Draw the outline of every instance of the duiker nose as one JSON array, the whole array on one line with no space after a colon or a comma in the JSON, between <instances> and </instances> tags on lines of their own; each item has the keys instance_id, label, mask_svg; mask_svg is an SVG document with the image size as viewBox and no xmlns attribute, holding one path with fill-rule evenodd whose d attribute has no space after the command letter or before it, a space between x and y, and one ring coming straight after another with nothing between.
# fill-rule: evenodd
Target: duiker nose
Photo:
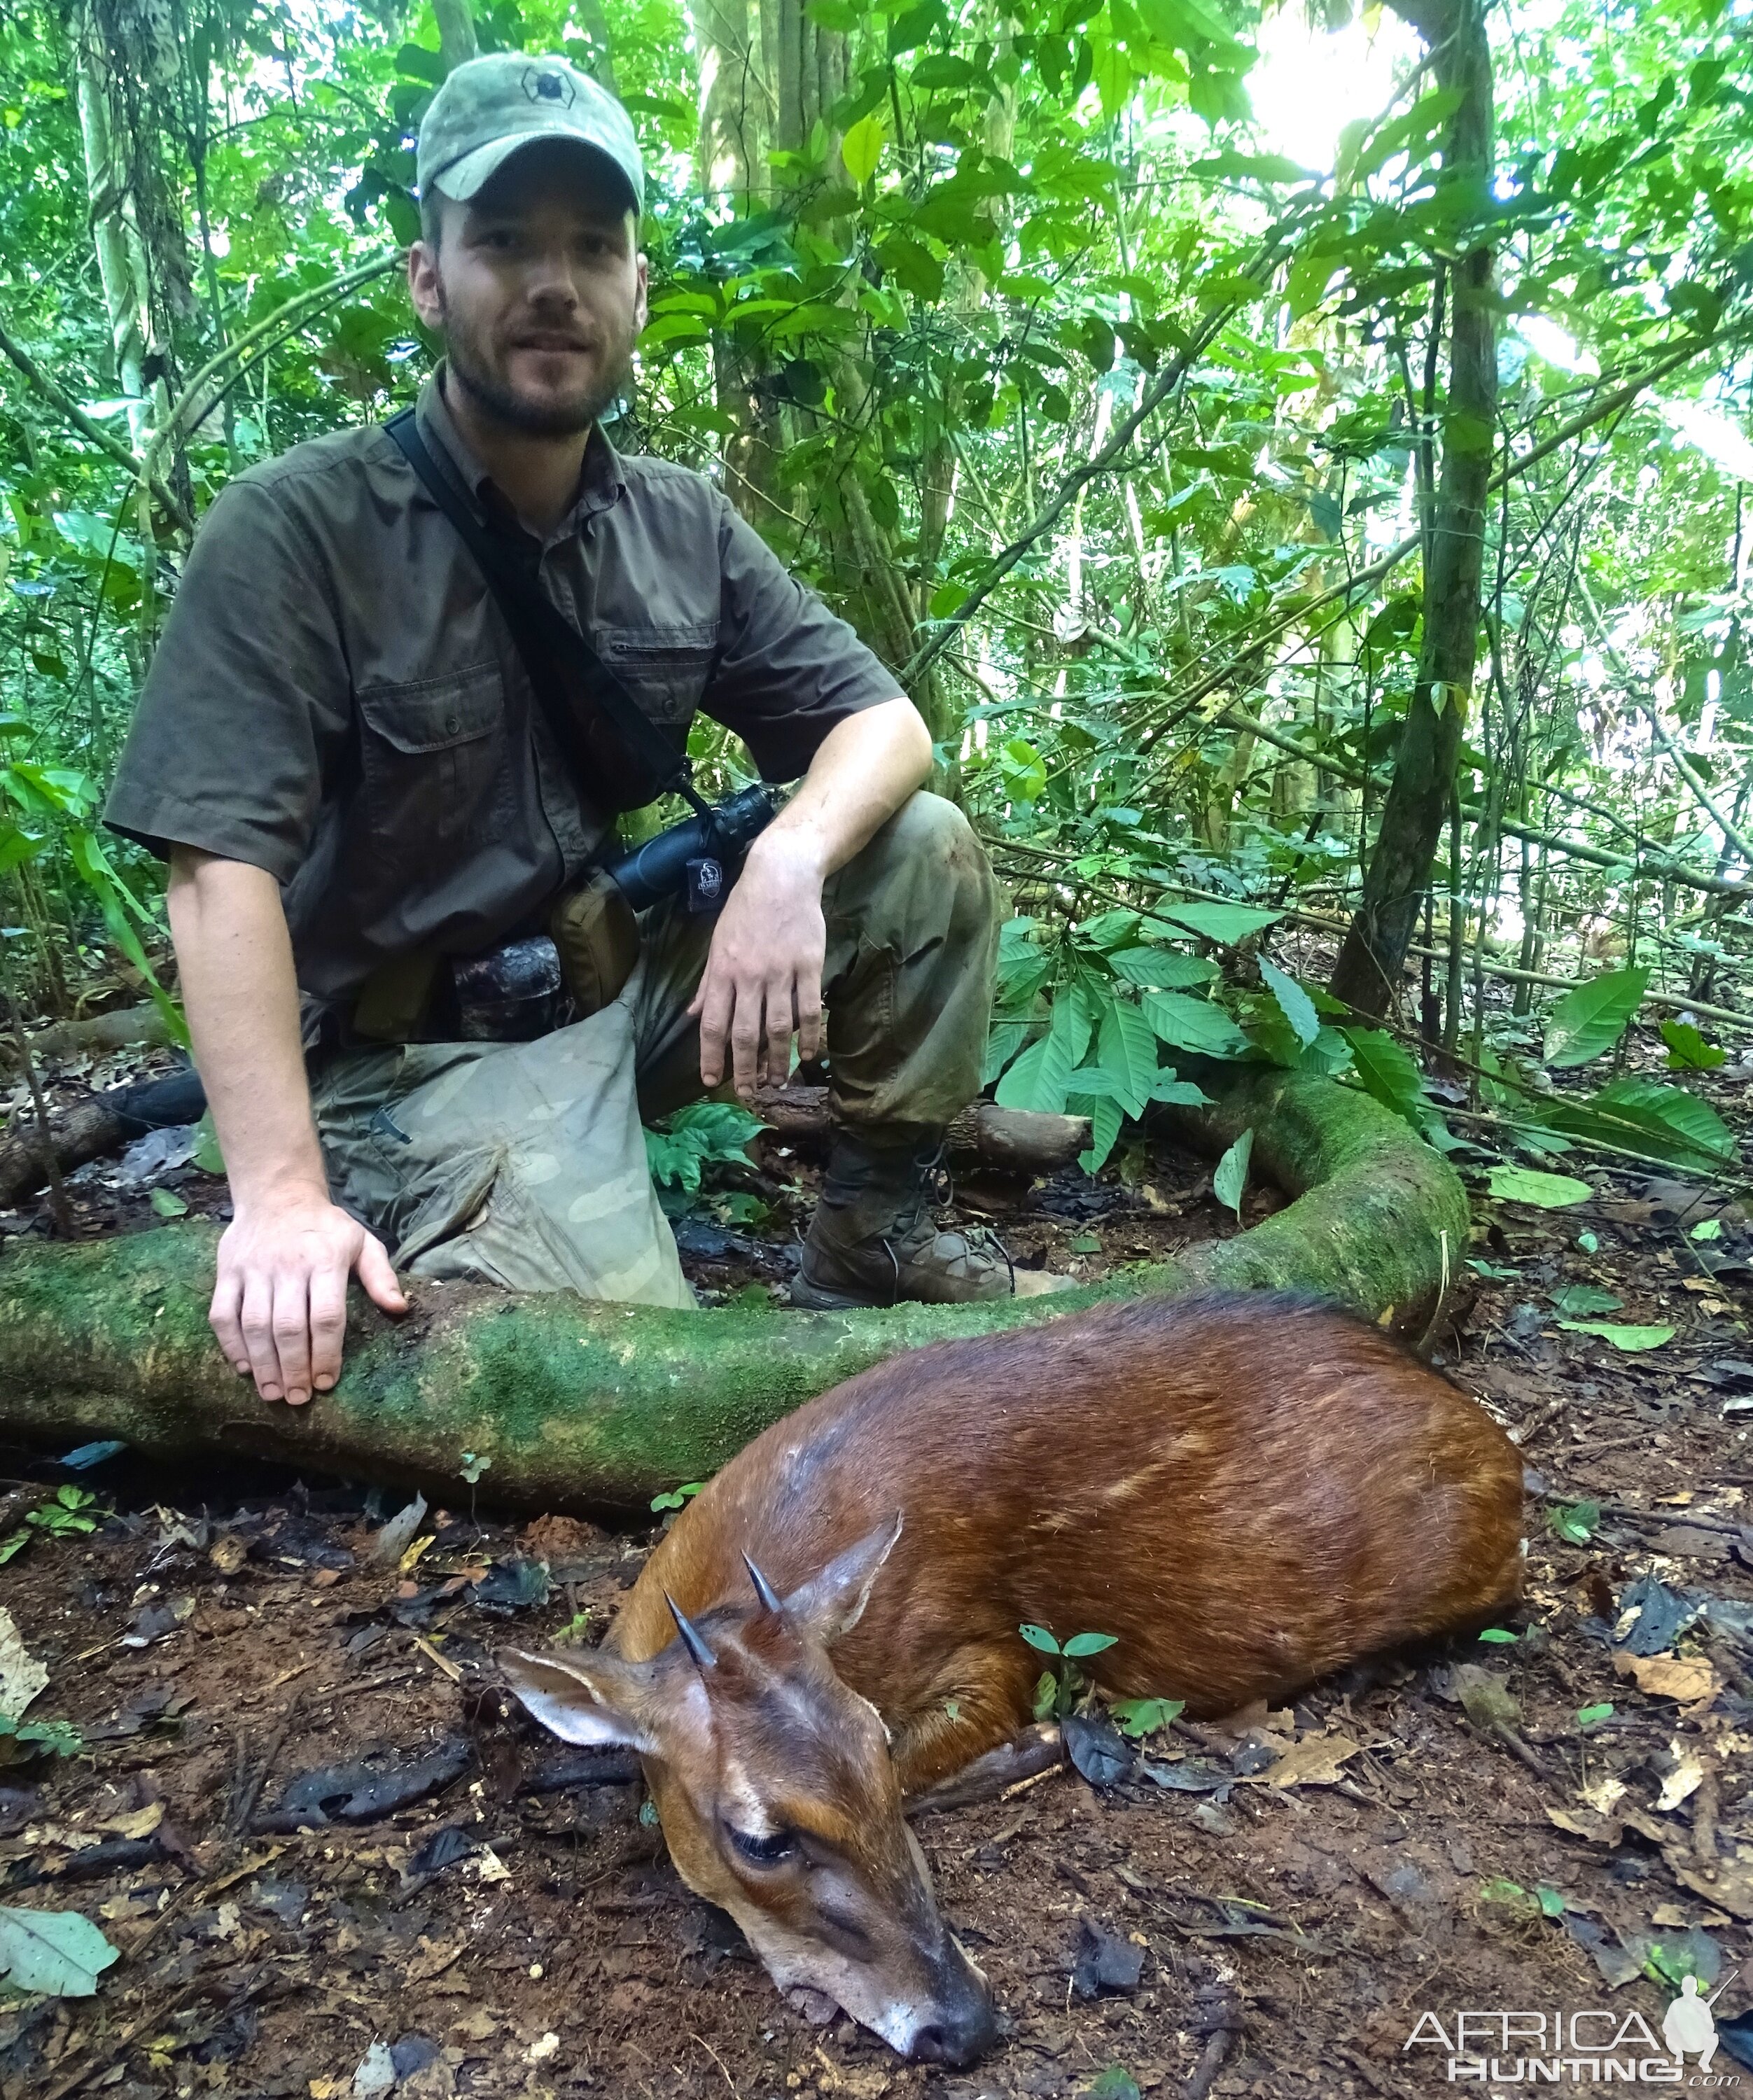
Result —
<instances>
[{"instance_id":1,"label":"duiker nose","mask_svg":"<svg viewBox=\"0 0 1753 2100\"><path fill-rule=\"evenodd\" d=\"M907 2052L911 2061L939 2062L952 2067L966 2067L987 2052L996 2037L997 2023L989 1994L983 1983L969 1970L956 1981L952 1996L938 2006L936 2018L916 2031Z\"/></svg>"}]
</instances>

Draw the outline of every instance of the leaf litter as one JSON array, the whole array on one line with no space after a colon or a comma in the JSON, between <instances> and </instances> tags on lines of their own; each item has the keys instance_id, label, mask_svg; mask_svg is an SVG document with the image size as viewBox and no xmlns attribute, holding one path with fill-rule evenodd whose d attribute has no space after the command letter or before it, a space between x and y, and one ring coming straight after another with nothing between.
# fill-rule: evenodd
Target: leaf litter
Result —
<instances>
[{"instance_id":1,"label":"leaf litter","mask_svg":"<svg viewBox=\"0 0 1753 2100\"><path fill-rule=\"evenodd\" d=\"M1534 1490L1570 1521L1548 1525L1530 1498L1528 1609L1480 1641L1349 1670L1279 1707L1203 1723L1155 1701L1073 1718L1067 1769L918 1824L945 1912L991 1979L1011 2031L978 2077L934 2079L934 2100L1180 2090L1200 2059L1209 1993L1235 1991L1243 2027L1215 2091L1276 2098L1313 2065L1376 2092L1406 2091L1402 2044L1425 2005L1611 2001L1658 2026L1682 1973L1731 1979L1717 2010L1725 2035L1753 1992L1733 1981L1752 1951L1753 1607L1746 1421L1724 1409L1753 1387L1738 1274L1753 1275L1753 1233L1733 1205L1711 1205L1716 1238L1691 1241L1708 1190L1595 1167L1551 1209L1511 1187L1480 1207L1481 1240L1432 1349L1522 1440ZM97 1486L92 1533L36 1528L7 1573L20 1648L47 1674L29 1706L77 1732L76 1757L26 1745L0 1784L0 1907L88 1926L90 1997L0 1997L0 2100L76 2073L123 2096L206 2088L281 2100L388 2093L704 2095L911 2092L920 2079L829 2007L816 2026L790 2010L730 1929L681 1888L625 1756L572 1751L536 1734L497 1694L491 1658L505 1640L600 1639L636 1576L647 1540L554 1516L524 1524L494 1511L488 1471L448 1509L240 1468L172 1472L106 1453L82 1472L19 1455L14 1474ZM1125 1176L1049 1177L1027 1215L1044 1261L1097 1275L1237 1222L1211 1189L1209 1167L1155 1156ZM1674 1330L1659 1348L1627 1352L1563 1319ZM1278 1199L1250 1176L1240 1222L1252 1223ZM1708 1256L1713 1295L1684 1290Z\"/></svg>"}]
</instances>

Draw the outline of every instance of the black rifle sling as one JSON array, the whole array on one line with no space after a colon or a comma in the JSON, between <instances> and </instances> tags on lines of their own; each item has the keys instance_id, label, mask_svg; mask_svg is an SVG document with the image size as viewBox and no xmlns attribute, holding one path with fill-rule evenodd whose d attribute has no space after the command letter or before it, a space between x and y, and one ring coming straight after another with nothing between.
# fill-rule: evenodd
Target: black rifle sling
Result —
<instances>
[{"instance_id":1,"label":"black rifle sling","mask_svg":"<svg viewBox=\"0 0 1753 2100\"><path fill-rule=\"evenodd\" d=\"M506 621L546 721L582 792L594 801L602 801L602 764L588 749L581 727L556 673L563 665L589 702L601 712L637 764L651 778L651 792L637 799L647 801L665 791L677 792L700 814L710 818L711 810L693 787L689 760L665 739L579 629L545 597L535 577L524 574L510 548L486 527L435 461L417 427L414 411L408 408L389 420L385 427L433 500L453 526L480 569Z\"/></svg>"}]
</instances>

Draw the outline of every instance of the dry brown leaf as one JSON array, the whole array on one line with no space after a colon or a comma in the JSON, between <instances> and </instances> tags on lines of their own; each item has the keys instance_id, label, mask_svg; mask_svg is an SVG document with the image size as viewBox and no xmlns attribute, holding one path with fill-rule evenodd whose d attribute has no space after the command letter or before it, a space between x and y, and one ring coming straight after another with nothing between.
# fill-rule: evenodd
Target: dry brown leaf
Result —
<instances>
[{"instance_id":1,"label":"dry brown leaf","mask_svg":"<svg viewBox=\"0 0 1753 2100\"><path fill-rule=\"evenodd\" d=\"M1345 1776L1341 1768L1345 1760L1358 1754L1360 1745L1344 1735L1309 1736L1295 1744L1274 1766L1259 1777L1265 1783L1280 1789L1299 1785L1336 1785Z\"/></svg>"},{"instance_id":2,"label":"dry brown leaf","mask_svg":"<svg viewBox=\"0 0 1753 2100\"><path fill-rule=\"evenodd\" d=\"M1699 1869L1698 1864L1677 1847L1670 1847L1664 1855L1671 1871L1682 1885L1742 1921L1753 1921L1753 1865L1737 1860L1716 1861L1715 1878L1709 1877Z\"/></svg>"},{"instance_id":3,"label":"dry brown leaf","mask_svg":"<svg viewBox=\"0 0 1753 2100\"><path fill-rule=\"evenodd\" d=\"M157 1800L139 1809L101 1819L99 1827L122 1838L134 1840L144 1839L158 1829L165 1817L165 1803Z\"/></svg>"},{"instance_id":4,"label":"dry brown leaf","mask_svg":"<svg viewBox=\"0 0 1753 2100\"><path fill-rule=\"evenodd\" d=\"M1585 1807L1575 1809L1548 1807L1545 1810L1549 1820L1557 1828L1587 1841L1611 1847L1618 1844L1623 1832L1619 1820Z\"/></svg>"},{"instance_id":5,"label":"dry brown leaf","mask_svg":"<svg viewBox=\"0 0 1753 2100\"><path fill-rule=\"evenodd\" d=\"M1645 1657L1619 1652L1613 1657L1616 1673L1633 1678L1639 1689L1651 1696L1665 1697L1686 1705L1712 1698L1719 1688L1719 1681L1710 1663L1700 1658L1680 1658L1668 1653Z\"/></svg>"},{"instance_id":6,"label":"dry brown leaf","mask_svg":"<svg viewBox=\"0 0 1753 2100\"><path fill-rule=\"evenodd\" d=\"M210 1564L222 1576L229 1577L238 1572L247 1558L248 1548L245 1541L234 1533L224 1533L216 1538L210 1550L208 1556Z\"/></svg>"},{"instance_id":7,"label":"dry brown leaf","mask_svg":"<svg viewBox=\"0 0 1753 2100\"><path fill-rule=\"evenodd\" d=\"M1656 1807L1660 1812L1671 1812L1692 1795L1703 1782L1704 1769L1698 1757L1676 1738L1671 1744L1671 1752L1675 1760L1674 1768L1664 1778Z\"/></svg>"},{"instance_id":8,"label":"dry brown leaf","mask_svg":"<svg viewBox=\"0 0 1753 2100\"><path fill-rule=\"evenodd\" d=\"M46 1667L27 1651L10 1611L0 1606L0 1718L15 1721L49 1683L49 1674Z\"/></svg>"},{"instance_id":9,"label":"dry brown leaf","mask_svg":"<svg viewBox=\"0 0 1753 2100\"><path fill-rule=\"evenodd\" d=\"M1604 1816L1612 1814L1627 1791L1624 1783L1612 1774L1603 1774L1579 1789L1579 1797L1591 1810Z\"/></svg>"}]
</instances>

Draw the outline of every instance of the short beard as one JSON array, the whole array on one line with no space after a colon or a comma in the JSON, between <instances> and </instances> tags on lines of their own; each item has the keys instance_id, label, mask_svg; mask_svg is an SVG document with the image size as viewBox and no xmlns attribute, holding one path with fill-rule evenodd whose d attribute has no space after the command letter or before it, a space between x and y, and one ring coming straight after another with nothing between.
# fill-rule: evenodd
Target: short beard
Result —
<instances>
[{"instance_id":1,"label":"short beard","mask_svg":"<svg viewBox=\"0 0 1753 2100\"><path fill-rule=\"evenodd\" d=\"M446 314L444 318L448 371L482 412L506 429L529 437L554 439L573 436L593 428L622 395L632 373L631 345L620 362L595 387L571 401L540 405L527 400L492 370L469 332Z\"/></svg>"}]
</instances>

